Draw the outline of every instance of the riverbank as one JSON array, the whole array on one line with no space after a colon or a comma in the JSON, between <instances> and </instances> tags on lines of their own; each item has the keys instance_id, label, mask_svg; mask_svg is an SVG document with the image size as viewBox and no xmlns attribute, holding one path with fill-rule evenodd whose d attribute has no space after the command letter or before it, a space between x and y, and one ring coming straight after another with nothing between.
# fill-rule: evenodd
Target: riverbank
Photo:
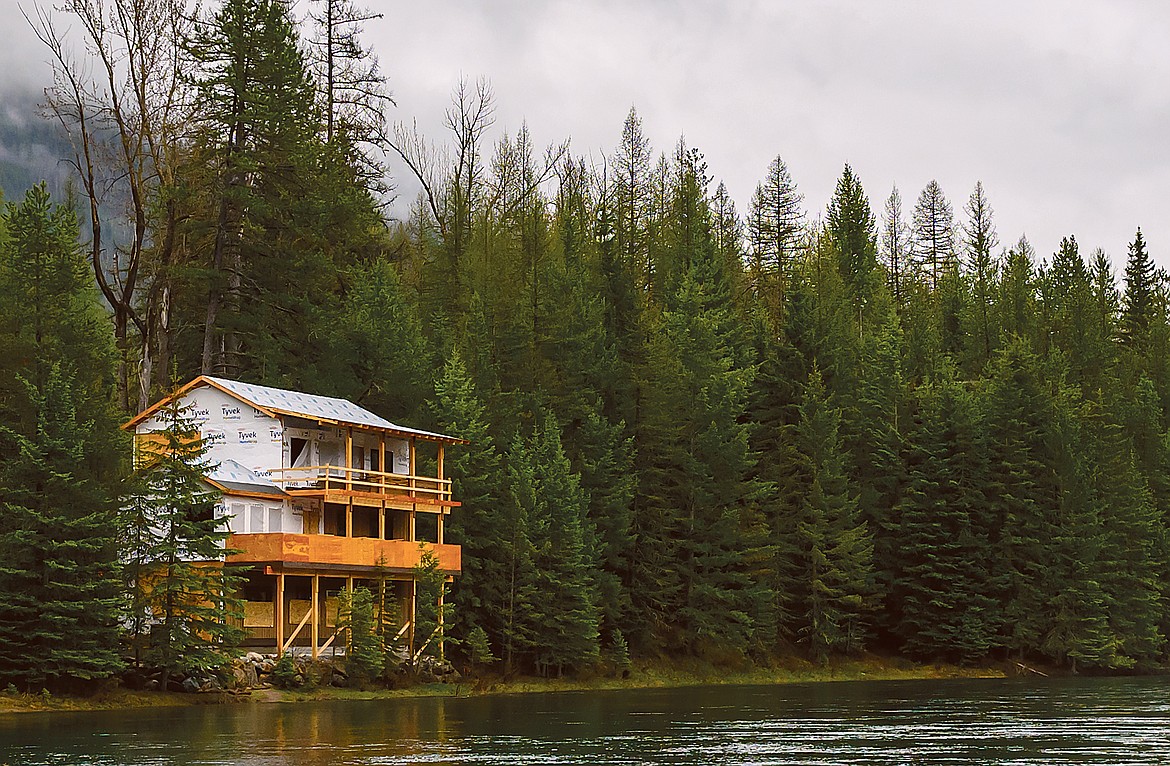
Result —
<instances>
[{"instance_id":1,"label":"riverbank","mask_svg":"<svg viewBox=\"0 0 1170 766\"><path fill-rule=\"evenodd\" d=\"M289 703L327 700L384 699L430 696L470 696L645 688L680 688L698 686L768 684L847 681L964 678L1002 678L1008 673L998 666L965 667L943 664L919 664L897 658L869 656L821 665L791 658L768 668L729 669L694 659L636 662L627 677L594 676L563 678L518 677L508 680L491 676L472 679L456 684L424 684L398 689L361 690L331 687L322 687L293 690L261 689L238 695L219 693L194 694L151 691L131 691L112 684L86 696L73 696L0 692L0 714L25 712L105 710L235 703Z\"/></svg>"}]
</instances>

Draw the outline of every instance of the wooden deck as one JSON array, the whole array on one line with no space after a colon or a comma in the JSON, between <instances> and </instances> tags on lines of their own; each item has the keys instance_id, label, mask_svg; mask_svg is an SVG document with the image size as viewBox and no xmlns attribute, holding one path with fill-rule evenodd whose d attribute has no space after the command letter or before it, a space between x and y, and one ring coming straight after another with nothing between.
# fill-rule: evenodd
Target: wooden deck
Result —
<instances>
[{"instance_id":1,"label":"wooden deck","mask_svg":"<svg viewBox=\"0 0 1170 766\"><path fill-rule=\"evenodd\" d=\"M393 572L408 572L420 563L421 555L420 543L403 540L387 540L359 537L346 537L318 534L261 533L257 534L233 534L228 538L227 547L240 551L227 558L229 564L265 564L283 569L287 567L310 570L316 567L324 570L335 569L373 570L380 567ZM461 570L461 547L456 545L425 543L426 547L437 555L439 570L448 575L458 575Z\"/></svg>"}]
</instances>

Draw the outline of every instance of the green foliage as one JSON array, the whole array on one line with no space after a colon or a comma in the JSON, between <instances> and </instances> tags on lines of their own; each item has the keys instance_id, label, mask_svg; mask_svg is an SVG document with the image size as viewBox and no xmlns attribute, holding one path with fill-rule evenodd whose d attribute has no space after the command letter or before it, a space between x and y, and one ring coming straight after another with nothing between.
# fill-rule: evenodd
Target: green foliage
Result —
<instances>
[{"instance_id":1,"label":"green foliage","mask_svg":"<svg viewBox=\"0 0 1170 766\"><path fill-rule=\"evenodd\" d=\"M170 673L213 670L231 659L242 635L243 606L237 595L241 579L233 567L224 564L229 533L219 494L203 480L213 467L205 457L209 447L198 437L199 426L176 398L156 412L152 438L136 445L136 470L131 478L121 520L122 552L129 579L130 623L133 643L146 646L141 656L146 663L164 670L164 684Z\"/></svg>"},{"instance_id":2,"label":"green foliage","mask_svg":"<svg viewBox=\"0 0 1170 766\"><path fill-rule=\"evenodd\" d=\"M474 666L488 666L498 661L497 657L493 654L489 638L485 630L477 625L469 634L466 640L466 651L469 662Z\"/></svg>"},{"instance_id":3,"label":"green foliage","mask_svg":"<svg viewBox=\"0 0 1170 766\"><path fill-rule=\"evenodd\" d=\"M297 679L300 674L297 669L295 661L291 653L284 653L276 662L269 676L273 684L282 689L292 689L299 685Z\"/></svg>"},{"instance_id":4,"label":"green foliage","mask_svg":"<svg viewBox=\"0 0 1170 766\"><path fill-rule=\"evenodd\" d=\"M167 373L186 380L200 370L350 398L385 416L469 439L446 454L455 497L446 541L462 546L463 573L450 584L451 613L439 615L439 595L447 586L431 557L420 571L414 649L450 650L473 666L501 662L504 672L566 673L639 654L684 653L730 659L801 650L818 659L866 648L971 662L1009 653L1083 669L1146 668L1164 661L1170 624L1170 336L1165 279L1140 231L1130 246L1122 289L1104 252L1085 258L1069 235L1046 263L1024 238L1001 253L987 192L977 183L959 226L937 182L922 191L908 232L896 190L887 203L880 233L860 178L846 165L824 215L809 214L781 157L770 163L743 220L699 150L680 140L666 155L653 153L636 110L630 110L612 160L596 166L554 144L542 155L526 126L487 145L493 105L487 84L456 89L449 153L410 133L394 142L425 187L406 221L386 223L374 198L372 110L345 102L356 71L312 67L286 1L230 0L208 9L187 49L192 105L150 211L176 224L177 246L162 245L168 229L146 221L167 261L146 263L151 293L133 330ZM176 670L213 666L232 644L233 575L218 565L226 532L200 474L208 468L181 412L162 412L161 441L127 484L118 524L105 524L123 453L109 401L114 388L110 330L77 247L76 216L38 187L0 215L0 497L15 525L0 531L0 675L29 684L96 678L114 666L54 655L59 665L17 669L27 635L56 648L58 627L78 620L100 659L117 605L137 660ZM362 646L386 636L386 609L352 632L358 677L375 678L382 653ZM348 2L324 0L341 15L348 47L359 26ZM120 574L124 597L107 599ZM365 613L359 590L349 611Z\"/></svg>"},{"instance_id":5,"label":"green foliage","mask_svg":"<svg viewBox=\"0 0 1170 766\"><path fill-rule=\"evenodd\" d=\"M831 652L855 652L863 649L866 632L867 601L873 590L872 539L866 525L859 517L856 497L849 485L839 435L840 412L826 393L820 371L815 366L805 390L797 433L800 457L807 473L806 489L800 501L796 531L796 556L793 587L796 593L794 616L795 633L814 658L823 662Z\"/></svg>"},{"instance_id":6,"label":"green foliage","mask_svg":"<svg viewBox=\"0 0 1170 766\"><path fill-rule=\"evenodd\" d=\"M359 687L365 686L381 676L385 662L384 647L375 627L374 596L368 588L358 587L352 590L346 589L340 593L338 608L338 628L346 632L346 670L351 681Z\"/></svg>"},{"instance_id":7,"label":"green foliage","mask_svg":"<svg viewBox=\"0 0 1170 766\"><path fill-rule=\"evenodd\" d=\"M101 679L119 670L118 624L121 612L118 552L115 539L116 485L124 448L110 401L113 379L112 341L95 289L77 245L77 218L68 206L53 204L43 183L30 189L19 204L9 203L0 220L0 280L0 503L6 521L0 528L0 677L30 688L64 688Z\"/></svg>"},{"instance_id":8,"label":"green foliage","mask_svg":"<svg viewBox=\"0 0 1170 766\"><path fill-rule=\"evenodd\" d=\"M95 421L80 414L75 407L76 379L53 364L41 388L27 382L24 402L34 429L28 434L0 425L0 448L7 457L0 469L0 509L6 520L0 541L0 679L29 688L60 688L104 678L117 672L122 665L118 643L120 609L117 550L114 535L114 502L98 476L87 475L85 450L103 447Z\"/></svg>"},{"instance_id":9,"label":"green foliage","mask_svg":"<svg viewBox=\"0 0 1170 766\"><path fill-rule=\"evenodd\" d=\"M414 634L416 646L412 648L412 656L417 654L416 667L422 657L438 659L445 657L445 647L448 641L445 627L451 620L451 605L446 603L446 576L438 568L438 558L430 547L420 543L420 559L413 569L415 588L415 599Z\"/></svg>"},{"instance_id":10,"label":"green foliage","mask_svg":"<svg viewBox=\"0 0 1170 766\"><path fill-rule=\"evenodd\" d=\"M620 672L627 672L631 666L631 661L628 644L624 636L620 630L615 630L612 636L608 653L608 659L615 669Z\"/></svg>"}]
</instances>

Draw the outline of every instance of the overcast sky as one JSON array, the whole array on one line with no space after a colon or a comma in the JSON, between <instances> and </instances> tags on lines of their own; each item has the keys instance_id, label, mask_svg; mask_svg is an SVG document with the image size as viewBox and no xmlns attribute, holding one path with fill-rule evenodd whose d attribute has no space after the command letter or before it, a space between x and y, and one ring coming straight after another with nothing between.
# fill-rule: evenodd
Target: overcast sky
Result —
<instances>
[{"instance_id":1,"label":"overcast sky","mask_svg":"<svg viewBox=\"0 0 1170 766\"><path fill-rule=\"evenodd\" d=\"M397 101L392 120L416 121L426 134L443 139L442 116L460 76L489 78L496 95L496 129L514 132L524 120L539 144L571 137L573 152L599 159L615 150L627 111L635 105L656 152L671 149L681 134L706 154L712 176L726 183L742 214L773 157L783 156L813 216L823 212L844 162L857 172L878 215L893 184L901 189L907 219L920 190L937 178L959 217L975 182L982 179L993 207L1000 239L1006 246L1025 233L1043 258L1051 254L1064 234L1075 234L1085 255L1102 246L1120 267L1136 227L1141 226L1157 261L1170 265L1170 3L1138 0L1103 2L926 2L872 0L799 2L597 1L366 0L385 17L368 25L366 38L376 49ZM43 58L16 11L17 0L0 0L7 44L0 46L0 85L49 76Z\"/></svg>"}]
</instances>

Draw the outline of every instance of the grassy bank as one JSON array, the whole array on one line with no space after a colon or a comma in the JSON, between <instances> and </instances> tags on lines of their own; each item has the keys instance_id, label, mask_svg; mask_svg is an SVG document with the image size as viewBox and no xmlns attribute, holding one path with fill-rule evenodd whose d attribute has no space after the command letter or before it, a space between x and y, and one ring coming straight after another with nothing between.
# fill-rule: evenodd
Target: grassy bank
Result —
<instances>
[{"instance_id":1,"label":"grassy bank","mask_svg":"<svg viewBox=\"0 0 1170 766\"><path fill-rule=\"evenodd\" d=\"M858 659L839 660L824 666L793 658L769 667L726 668L690 658L635 663L628 677L593 676L566 678L517 677L509 680L491 676L468 680L459 684L427 684L398 689L364 691L352 689L325 687L287 691L263 689L244 695L137 692L111 686L87 696L64 696L0 692L0 713L121 709L227 703L232 702L256 703L346 699L381 699L428 696L467 696L588 690L660 688L738 684L776 684L836 681L1004 677L1004 669L991 666L973 668L934 664L924 665L900 659L870 656Z\"/></svg>"}]
</instances>

